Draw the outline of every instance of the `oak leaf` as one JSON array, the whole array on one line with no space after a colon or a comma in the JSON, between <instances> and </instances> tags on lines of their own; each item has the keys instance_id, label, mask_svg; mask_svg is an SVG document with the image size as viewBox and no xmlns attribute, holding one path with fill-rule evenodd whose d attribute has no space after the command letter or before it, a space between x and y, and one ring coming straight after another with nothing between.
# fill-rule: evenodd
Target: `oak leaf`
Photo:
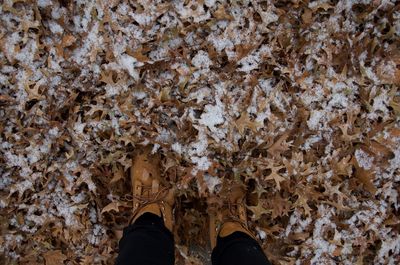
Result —
<instances>
[{"instance_id":1,"label":"oak leaf","mask_svg":"<svg viewBox=\"0 0 400 265\"><path fill-rule=\"evenodd\" d=\"M57 265L64 264L64 261L68 258L60 251L62 250L56 250L52 251L49 251L43 254L44 260L45 258L46 265Z\"/></svg>"},{"instance_id":2,"label":"oak leaf","mask_svg":"<svg viewBox=\"0 0 400 265\"><path fill-rule=\"evenodd\" d=\"M271 210L271 215L272 219L274 219L278 217L287 216L290 209L290 201L287 199L282 198L279 194L276 194L275 196L270 199L269 203Z\"/></svg>"},{"instance_id":3,"label":"oak leaf","mask_svg":"<svg viewBox=\"0 0 400 265\"><path fill-rule=\"evenodd\" d=\"M275 157L287 150L289 149L290 145L290 144L286 142L286 140L289 136L289 132L286 132L280 136L277 141L270 146L268 147L267 152L271 154L271 155Z\"/></svg>"},{"instance_id":4,"label":"oak leaf","mask_svg":"<svg viewBox=\"0 0 400 265\"><path fill-rule=\"evenodd\" d=\"M362 183L364 188L373 195L376 193L377 189L372 182L375 176L374 175L372 171L373 170L367 170L359 166L359 165L354 156L352 159L352 162L355 168L355 177Z\"/></svg>"},{"instance_id":5,"label":"oak leaf","mask_svg":"<svg viewBox=\"0 0 400 265\"><path fill-rule=\"evenodd\" d=\"M124 178L124 169L120 166L118 166L114 165L113 168L114 175L112 179L110 180L110 184L117 182L119 180Z\"/></svg>"},{"instance_id":6,"label":"oak leaf","mask_svg":"<svg viewBox=\"0 0 400 265\"><path fill-rule=\"evenodd\" d=\"M312 6L311 8L313 12L314 12L321 8L322 9L324 9L326 11L332 8L333 8L335 7L331 5L328 3L324 2L321 2L317 3L318 4Z\"/></svg>"},{"instance_id":7,"label":"oak leaf","mask_svg":"<svg viewBox=\"0 0 400 265\"><path fill-rule=\"evenodd\" d=\"M350 154L349 156L343 157L339 162L335 163L332 165L337 175L342 175L347 176L351 174L352 166L350 162L351 158Z\"/></svg>"},{"instance_id":8,"label":"oak leaf","mask_svg":"<svg viewBox=\"0 0 400 265\"><path fill-rule=\"evenodd\" d=\"M215 18L217 18L219 20L232 20L232 16L226 12L226 11L225 7L221 4L222 5L219 5L217 9L214 13Z\"/></svg>"},{"instance_id":9,"label":"oak leaf","mask_svg":"<svg viewBox=\"0 0 400 265\"><path fill-rule=\"evenodd\" d=\"M247 206L247 207L253 214L252 218L253 220L257 220L260 219L263 214L266 214L272 211L270 210L265 209L263 205L264 203L260 201L257 206Z\"/></svg>"},{"instance_id":10,"label":"oak leaf","mask_svg":"<svg viewBox=\"0 0 400 265\"><path fill-rule=\"evenodd\" d=\"M305 241L308 237L309 239L310 233L306 232L299 232L297 233L293 233L289 234L289 237L287 237L291 240L298 240Z\"/></svg>"},{"instance_id":11,"label":"oak leaf","mask_svg":"<svg viewBox=\"0 0 400 265\"><path fill-rule=\"evenodd\" d=\"M283 168L285 167L281 166L276 167L272 166L271 168L270 166L271 172L272 170L271 174L266 177L265 180L274 180L276 184L278 190L282 189L281 188L280 183L287 180L285 178L278 174L278 171Z\"/></svg>"},{"instance_id":12,"label":"oak leaf","mask_svg":"<svg viewBox=\"0 0 400 265\"><path fill-rule=\"evenodd\" d=\"M126 53L131 56L135 58L137 61L142 62L146 62L150 61L150 58L148 57L143 53L147 52L141 48L135 51L131 50L132 49L127 49Z\"/></svg>"},{"instance_id":13,"label":"oak leaf","mask_svg":"<svg viewBox=\"0 0 400 265\"><path fill-rule=\"evenodd\" d=\"M384 83L389 84L400 85L400 70L396 67L400 62L400 60L397 60L397 62L395 62L391 60L384 60L378 65L377 70L377 74L378 76Z\"/></svg>"},{"instance_id":14,"label":"oak leaf","mask_svg":"<svg viewBox=\"0 0 400 265\"><path fill-rule=\"evenodd\" d=\"M347 122L346 124L339 125L339 127L341 130L343 135L341 136L344 141L349 142L350 142L359 138L360 134L361 133L357 133L350 135L348 131L350 126Z\"/></svg>"},{"instance_id":15,"label":"oak leaf","mask_svg":"<svg viewBox=\"0 0 400 265\"><path fill-rule=\"evenodd\" d=\"M305 9L304 12L301 17L305 25L307 25L311 23L312 21L313 16L312 15L312 11L309 9Z\"/></svg>"},{"instance_id":16,"label":"oak leaf","mask_svg":"<svg viewBox=\"0 0 400 265\"><path fill-rule=\"evenodd\" d=\"M119 206L121 206L120 202L116 201L110 203L102 209L101 213L103 214L103 213L112 211L119 212Z\"/></svg>"},{"instance_id":17,"label":"oak leaf","mask_svg":"<svg viewBox=\"0 0 400 265\"><path fill-rule=\"evenodd\" d=\"M62 39L62 46L64 47L68 47L72 45L74 42L75 44L76 38L72 35L64 35Z\"/></svg>"},{"instance_id":18,"label":"oak leaf","mask_svg":"<svg viewBox=\"0 0 400 265\"><path fill-rule=\"evenodd\" d=\"M300 207L304 209L304 212L305 216L310 216L311 210L307 202L309 200L303 195L300 195L294 205L296 207Z\"/></svg>"},{"instance_id":19,"label":"oak leaf","mask_svg":"<svg viewBox=\"0 0 400 265\"><path fill-rule=\"evenodd\" d=\"M243 112L240 117L240 118L235 121L235 125L241 135L243 135L245 131L246 128L248 128L255 132L262 126L261 122L251 121L249 114L247 112Z\"/></svg>"}]
</instances>

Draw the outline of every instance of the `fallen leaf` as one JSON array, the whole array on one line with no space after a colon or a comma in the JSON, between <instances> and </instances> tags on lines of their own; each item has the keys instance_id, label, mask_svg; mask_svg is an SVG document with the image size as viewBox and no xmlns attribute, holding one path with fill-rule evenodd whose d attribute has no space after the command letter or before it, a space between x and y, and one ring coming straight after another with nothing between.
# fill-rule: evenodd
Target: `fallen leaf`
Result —
<instances>
[{"instance_id":1,"label":"fallen leaf","mask_svg":"<svg viewBox=\"0 0 400 265\"><path fill-rule=\"evenodd\" d=\"M232 16L226 12L226 11L225 7L221 4L220 4L217 9L214 13L215 18L219 19L220 20L231 20L232 18Z\"/></svg>"},{"instance_id":2,"label":"fallen leaf","mask_svg":"<svg viewBox=\"0 0 400 265\"><path fill-rule=\"evenodd\" d=\"M114 183L122 179L124 179L124 169L120 166L118 166L114 165L113 168L114 175L112 179L110 180L110 184Z\"/></svg>"},{"instance_id":3,"label":"fallen leaf","mask_svg":"<svg viewBox=\"0 0 400 265\"><path fill-rule=\"evenodd\" d=\"M252 218L253 220L257 220L260 219L263 214L266 214L270 212L270 210L265 209L262 202L259 202L257 206L247 206L247 207L253 214Z\"/></svg>"},{"instance_id":4,"label":"fallen leaf","mask_svg":"<svg viewBox=\"0 0 400 265\"><path fill-rule=\"evenodd\" d=\"M281 188L280 183L287 180L283 177L277 172L281 169L285 167L283 166L272 166L272 165L267 168L271 169L271 173L264 179L267 180L274 180L278 190L282 189Z\"/></svg>"},{"instance_id":5,"label":"fallen leaf","mask_svg":"<svg viewBox=\"0 0 400 265\"><path fill-rule=\"evenodd\" d=\"M72 35L64 35L62 39L62 46L64 47L68 47L72 45L74 42L75 44L76 38Z\"/></svg>"},{"instance_id":6,"label":"fallen leaf","mask_svg":"<svg viewBox=\"0 0 400 265\"><path fill-rule=\"evenodd\" d=\"M280 154L288 149L290 145L286 142L286 140L289 136L289 132L286 132L280 136L277 141L270 146L267 150L272 156L279 156Z\"/></svg>"},{"instance_id":7,"label":"fallen leaf","mask_svg":"<svg viewBox=\"0 0 400 265\"><path fill-rule=\"evenodd\" d=\"M64 262L67 258L68 257L64 255L61 250L55 250L53 251L49 251L43 254L44 260L45 258L46 265L57 265L64 264Z\"/></svg>"},{"instance_id":8,"label":"fallen leaf","mask_svg":"<svg viewBox=\"0 0 400 265\"><path fill-rule=\"evenodd\" d=\"M364 189L371 193L373 195L375 195L377 188L374 186L373 181L374 177L375 177L372 171L373 170L365 170L364 168L360 167L355 157L353 157L351 161L352 161L352 163L355 168L355 176L361 184L363 184Z\"/></svg>"},{"instance_id":9,"label":"fallen leaf","mask_svg":"<svg viewBox=\"0 0 400 265\"><path fill-rule=\"evenodd\" d=\"M301 17L302 17L302 19L304 23L305 24L307 25L311 23L312 21L312 11L309 9L305 9L304 12Z\"/></svg>"},{"instance_id":10,"label":"fallen leaf","mask_svg":"<svg viewBox=\"0 0 400 265\"><path fill-rule=\"evenodd\" d=\"M262 125L260 122L252 121L251 120L249 115L247 112L243 112L240 117L240 118L235 121L235 125L241 135L244 135L244 132L246 128L250 129L254 132L257 132L258 129L262 127Z\"/></svg>"},{"instance_id":11,"label":"fallen leaf","mask_svg":"<svg viewBox=\"0 0 400 265\"><path fill-rule=\"evenodd\" d=\"M112 211L119 212L119 206L121 206L120 202L116 201L110 203L102 209L101 214L103 214L103 213Z\"/></svg>"}]
</instances>

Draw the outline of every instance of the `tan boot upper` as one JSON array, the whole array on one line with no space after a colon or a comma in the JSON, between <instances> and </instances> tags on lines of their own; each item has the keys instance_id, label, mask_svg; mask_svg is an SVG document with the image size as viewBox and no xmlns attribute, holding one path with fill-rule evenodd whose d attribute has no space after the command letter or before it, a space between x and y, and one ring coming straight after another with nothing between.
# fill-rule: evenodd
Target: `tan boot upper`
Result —
<instances>
[{"instance_id":1,"label":"tan boot upper","mask_svg":"<svg viewBox=\"0 0 400 265\"><path fill-rule=\"evenodd\" d=\"M160 172L160 156L151 154L151 148L145 148L134 157L131 169L131 177L133 200L133 222L142 215L147 212L155 214L161 217L163 217L165 225L172 232L173 220L172 208L174 203L174 194L173 190L162 178Z\"/></svg>"}]
</instances>

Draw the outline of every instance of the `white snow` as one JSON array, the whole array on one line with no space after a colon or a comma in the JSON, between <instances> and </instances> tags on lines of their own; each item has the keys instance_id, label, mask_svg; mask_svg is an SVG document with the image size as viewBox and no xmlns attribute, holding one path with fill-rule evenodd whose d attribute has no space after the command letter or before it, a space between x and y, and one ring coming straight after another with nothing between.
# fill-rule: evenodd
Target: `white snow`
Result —
<instances>
[{"instance_id":1,"label":"white snow","mask_svg":"<svg viewBox=\"0 0 400 265\"><path fill-rule=\"evenodd\" d=\"M38 0L38 2L37 2L39 7L43 7L42 8L52 5L52 1L50 0Z\"/></svg>"},{"instance_id":2,"label":"white snow","mask_svg":"<svg viewBox=\"0 0 400 265\"><path fill-rule=\"evenodd\" d=\"M204 174L203 177L204 180L207 186L210 193L214 193L215 191L215 187L220 184L221 184L221 182L220 178L213 176L212 176L208 174Z\"/></svg>"},{"instance_id":3,"label":"white snow","mask_svg":"<svg viewBox=\"0 0 400 265\"><path fill-rule=\"evenodd\" d=\"M224 108L222 104L218 104L214 105L209 104L204 107L204 113L201 114L201 117L198 123L207 126L211 131L215 131L218 129L214 126L224 123L224 119L223 115L224 111Z\"/></svg>"},{"instance_id":4,"label":"white snow","mask_svg":"<svg viewBox=\"0 0 400 265\"><path fill-rule=\"evenodd\" d=\"M189 156L202 156L204 155L206 151L208 146L208 142L207 135L204 129L203 128L199 128L198 130L198 134L197 141L190 143L189 147L187 152Z\"/></svg>"},{"instance_id":5,"label":"white snow","mask_svg":"<svg viewBox=\"0 0 400 265\"><path fill-rule=\"evenodd\" d=\"M258 68L258 65L260 61L260 57L257 55L248 55L240 60L240 61L237 63L242 66L238 69L241 71L246 72L250 72L250 71Z\"/></svg>"},{"instance_id":6,"label":"white snow","mask_svg":"<svg viewBox=\"0 0 400 265\"><path fill-rule=\"evenodd\" d=\"M273 92L274 88L272 85L274 81L273 80L272 78L268 79L259 79L259 85L266 95L267 97Z\"/></svg>"},{"instance_id":7,"label":"white snow","mask_svg":"<svg viewBox=\"0 0 400 265\"><path fill-rule=\"evenodd\" d=\"M341 93L336 93L335 95L334 93L328 105L331 109L332 107L343 108L347 108L349 104L349 100L347 96Z\"/></svg>"},{"instance_id":8,"label":"white snow","mask_svg":"<svg viewBox=\"0 0 400 265\"><path fill-rule=\"evenodd\" d=\"M192 64L196 67L200 69L208 69L212 64L212 62L209 57L207 52L201 50L193 57L192 62Z\"/></svg>"},{"instance_id":9,"label":"white snow","mask_svg":"<svg viewBox=\"0 0 400 265\"><path fill-rule=\"evenodd\" d=\"M19 182L13 186L10 190L10 194L12 194L17 191L18 191L19 196L22 196L26 190L33 190L33 183L29 180L25 180L21 182Z\"/></svg>"},{"instance_id":10,"label":"white snow","mask_svg":"<svg viewBox=\"0 0 400 265\"><path fill-rule=\"evenodd\" d=\"M378 255L377 259L378 259L380 263L384 263L389 262L386 264L394 264L396 258L395 257L397 253L397 256L400 252L400 235L395 235L394 237L388 238L386 236L386 240L383 241L381 247L378 252ZM391 262L388 261L390 260Z\"/></svg>"},{"instance_id":11,"label":"white snow","mask_svg":"<svg viewBox=\"0 0 400 265\"><path fill-rule=\"evenodd\" d=\"M321 127L320 124L320 123L323 118L325 114L325 112L321 110L312 110L309 120L307 122L308 127L312 130L317 130Z\"/></svg>"},{"instance_id":12,"label":"white snow","mask_svg":"<svg viewBox=\"0 0 400 265\"><path fill-rule=\"evenodd\" d=\"M318 142L323 139L322 138L321 135L313 135L308 138L307 139L303 145L304 150L308 151L309 150L311 149L313 144Z\"/></svg>"},{"instance_id":13,"label":"white snow","mask_svg":"<svg viewBox=\"0 0 400 265\"><path fill-rule=\"evenodd\" d=\"M135 70L135 66L138 65L139 65L140 67L141 63L137 63L139 62L133 57L126 54L124 54L120 57L119 62L123 69L127 70L127 71L132 78L134 78L134 80L138 80L139 78L139 74L137 70Z\"/></svg>"},{"instance_id":14,"label":"white snow","mask_svg":"<svg viewBox=\"0 0 400 265\"><path fill-rule=\"evenodd\" d=\"M205 171L206 170L211 166L211 163L206 156L202 157L192 157L192 163L193 161L196 165L196 168L199 170Z\"/></svg>"},{"instance_id":15,"label":"white snow","mask_svg":"<svg viewBox=\"0 0 400 265\"><path fill-rule=\"evenodd\" d=\"M182 147L180 143L176 142L171 146L171 147L173 151L180 155L182 154Z\"/></svg>"},{"instance_id":16,"label":"white snow","mask_svg":"<svg viewBox=\"0 0 400 265\"><path fill-rule=\"evenodd\" d=\"M19 60L22 63L26 66L31 67L33 68L35 64L34 65L34 61L35 55L38 49L37 42L33 40L30 39L23 49L15 55L15 59Z\"/></svg>"},{"instance_id":17,"label":"white snow","mask_svg":"<svg viewBox=\"0 0 400 265\"><path fill-rule=\"evenodd\" d=\"M57 34L57 33L61 34L65 31L64 30L58 23L51 21L50 20L49 25L50 29L53 34Z\"/></svg>"},{"instance_id":18,"label":"white snow","mask_svg":"<svg viewBox=\"0 0 400 265\"><path fill-rule=\"evenodd\" d=\"M54 127L48 131L48 133L50 137L50 138L54 138L58 137L59 131L58 127Z\"/></svg>"},{"instance_id":19,"label":"white snow","mask_svg":"<svg viewBox=\"0 0 400 265\"><path fill-rule=\"evenodd\" d=\"M374 102L372 107L374 112L379 111L384 112L382 113L386 113L388 112L388 108L387 108L389 101L388 95L384 92L374 98Z\"/></svg>"},{"instance_id":20,"label":"white snow","mask_svg":"<svg viewBox=\"0 0 400 265\"><path fill-rule=\"evenodd\" d=\"M374 158L370 156L365 152L361 149L357 149L355 152L355 155L358 165L363 168L367 170L371 169L373 165Z\"/></svg>"},{"instance_id":21,"label":"white snow","mask_svg":"<svg viewBox=\"0 0 400 265\"><path fill-rule=\"evenodd\" d=\"M75 61L79 64L83 64L88 62L88 56L89 58L92 50L92 49L100 47L103 43L103 38L99 33L99 24L97 21L92 27L89 32L89 33L85 39L83 40L84 42L82 47L78 49L74 50L73 57Z\"/></svg>"},{"instance_id":22,"label":"white snow","mask_svg":"<svg viewBox=\"0 0 400 265\"><path fill-rule=\"evenodd\" d=\"M213 7L215 5L216 1L217 0L205 0L205 5L209 7Z\"/></svg>"},{"instance_id":23,"label":"white snow","mask_svg":"<svg viewBox=\"0 0 400 265\"><path fill-rule=\"evenodd\" d=\"M262 230L258 227L256 229L258 237L262 240L265 240L266 238L266 232Z\"/></svg>"},{"instance_id":24,"label":"white snow","mask_svg":"<svg viewBox=\"0 0 400 265\"><path fill-rule=\"evenodd\" d=\"M225 49L233 49L234 46L231 40L229 40L229 39L219 35L215 35L213 34L208 37L208 40L212 43L218 53L224 50Z\"/></svg>"},{"instance_id":25,"label":"white snow","mask_svg":"<svg viewBox=\"0 0 400 265\"><path fill-rule=\"evenodd\" d=\"M91 247L92 263L101 263L104 258L100 245L109 250L116 242L103 223L108 221L100 213L96 189L97 181L107 183L108 171L117 164L127 170L131 165L131 146L153 144L153 152L163 152L177 163L180 170L175 184L191 193L196 191L181 174L192 173L201 189L216 193L222 179L207 173L225 158L228 165L236 154L241 162L233 171L248 179L264 158L279 166L288 167L283 177L296 179L297 188L288 182L281 194L291 200L295 192L313 205L310 215L305 215L301 205L290 204L289 223L276 223L277 234L270 235L269 228L256 221L256 235L263 240L271 236L293 246L291 236L301 232L306 238L285 255L297 264L355 264L358 258L354 256L360 246L369 248L375 256L371 262L378 264L396 264L400 249L400 235L389 223L400 207L398 188L400 164L400 143L396 113L396 84L391 84L398 74L396 53L392 39L400 36L400 11L394 9L395 1L348 0L335 2L324 0L311 1L291 11L301 22L306 6L313 9L313 22L304 28L293 24L284 12L292 7L279 7L271 1L233 1L229 4L215 0L193 1L137 1L118 3L93 0L74 0L66 5L50 0L24 1L8 0L0 8L0 20L3 25L0 59L3 63L0 72L2 116L6 117L0 143L4 166L0 168L0 189L6 194L0 200L0 207L7 215L8 221L0 250L11 263L18 263L19 254L28 254L15 247L28 242L48 222L52 222L75 254L71 259L78 260L83 246ZM362 197L363 193L354 193L351 179L345 178L338 184L334 163L350 150L360 167L374 172L373 184L378 190L371 200ZM264 148L286 130L290 133L287 152L266 158L253 157L258 148ZM369 140L383 145L395 156L384 162L368 149ZM245 112L257 128L238 134L236 121ZM366 4L371 11L363 20L364 30L359 32L355 4ZM348 133L357 137L356 150L340 136L339 125L348 125ZM125 200L111 185L101 192L111 201ZM64 34L75 36L77 40L60 54L60 43ZM326 190L318 194L301 194L301 185L311 189L317 184ZM372 39L377 48L359 51L359 42ZM215 19L215 12L222 6L232 19ZM167 85L171 101L160 103L159 94ZM39 87L39 99L29 110L27 102L38 95L32 94L32 87ZM118 78L107 84L99 81L102 75L111 72ZM85 114L96 107L104 114L98 119ZM350 60L344 69L339 56L344 49ZM61 108L70 108L68 119L58 119ZM334 202L353 209L343 215ZM131 54L137 51L148 57L144 63ZM55 246L39 246L38 254L51 249ZM256 183L274 191L274 183ZM179 130L169 126L169 119L177 123ZM370 139L364 135L382 128ZM304 138L304 143L298 147L296 137ZM220 68L228 62L230 72ZM46 16L37 16L36 7ZM385 37L384 28L391 30ZM316 16L321 11L327 16ZM384 13L388 16L375 16Z\"/></svg>"},{"instance_id":26,"label":"white snow","mask_svg":"<svg viewBox=\"0 0 400 265\"><path fill-rule=\"evenodd\" d=\"M136 22L143 26L149 25L152 22L153 18L150 14L146 13L130 13L130 14Z\"/></svg>"},{"instance_id":27,"label":"white snow","mask_svg":"<svg viewBox=\"0 0 400 265\"><path fill-rule=\"evenodd\" d=\"M324 231L329 228L335 229L336 225L330 220L333 214L333 210L325 207L326 206L319 206L318 209L319 215L320 217L315 221L313 233L313 237L307 240L306 243L312 245L314 249L314 256L311 260L311 264L316 264L320 262L324 255L333 253L337 247L324 238Z\"/></svg>"}]
</instances>

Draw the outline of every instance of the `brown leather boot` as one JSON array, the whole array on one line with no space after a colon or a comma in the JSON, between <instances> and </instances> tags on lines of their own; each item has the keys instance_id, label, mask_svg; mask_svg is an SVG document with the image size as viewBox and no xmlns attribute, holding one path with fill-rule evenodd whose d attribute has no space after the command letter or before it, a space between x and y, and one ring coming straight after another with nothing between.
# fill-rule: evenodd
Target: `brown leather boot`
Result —
<instances>
[{"instance_id":1,"label":"brown leather boot","mask_svg":"<svg viewBox=\"0 0 400 265\"><path fill-rule=\"evenodd\" d=\"M235 232L241 232L245 233L256 240L254 235L249 231L247 223L247 217L245 203L245 189L243 185L237 184L232 184L227 182L224 182L221 190L218 195L209 199L208 204L210 228L210 240L212 249L214 249L216 245L217 237L225 237L230 235Z\"/></svg>"},{"instance_id":2,"label":"brown leather boot","mask_svg":"<svg viewBox=\"0 0 400 265\"><path fill-rule=\"evenodd\" d=\"M174 197L174 189L161 178L160 169L160 156L156 154L152 155L150 147L145 147L134 156L130 173L132 186L133 200L133 217L131 223L132 223L145 213L152 213L163 218L165 226L171 231L173 226L173 207L175 198Z\"/></svg>"}]
</instances>

